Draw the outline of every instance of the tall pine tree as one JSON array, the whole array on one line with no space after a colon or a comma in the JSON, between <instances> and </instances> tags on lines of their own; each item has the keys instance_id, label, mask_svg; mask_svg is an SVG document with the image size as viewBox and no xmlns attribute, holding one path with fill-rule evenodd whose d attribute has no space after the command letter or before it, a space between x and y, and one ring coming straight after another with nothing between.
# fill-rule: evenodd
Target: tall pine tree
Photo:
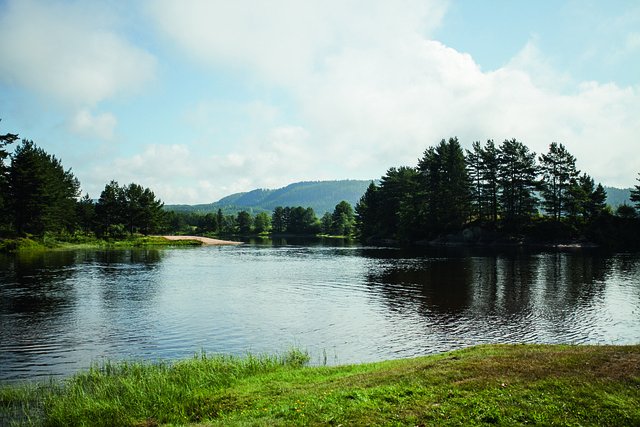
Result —
<instances>
[{"instance_id":1,"label":"tall pine tree","mask_svg":"<svg viewBox=\"0 0 640 427\"><path fill-rule=\"evenodd\" d=\"M15 228L20 233L42 234L46 231L58 232L63 231L73 231L76 225L75 208L76 200L80 193L80 184L69 169L65 171L60 160L38 147L31 141L23 140L22 145L17 147L13 155L7 179L11 210Z\"/></svg>"}]
</instances>

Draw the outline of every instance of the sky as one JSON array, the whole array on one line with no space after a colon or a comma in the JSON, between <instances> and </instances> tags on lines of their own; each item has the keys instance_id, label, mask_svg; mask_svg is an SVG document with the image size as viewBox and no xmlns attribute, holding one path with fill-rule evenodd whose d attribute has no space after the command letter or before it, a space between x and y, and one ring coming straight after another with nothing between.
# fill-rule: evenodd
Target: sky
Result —
<instances>
[{"instance_id":1,"label":"sky","mask_svg":"<svg viewBox=\"0 0 640 427\"><path fill-rule=\"evenodd\" d=\"M320 1L110 0L0 0L0 133L16 133L55 155L81 181L82 191L95 199L112 179L123 185L133 182L148 187L167 204L210 203L230 194L261 188L276 189L298 181L380 178L390 167L415 166L427 148L456 135L465 150L475 141L517 139L539 154L547 152L551 142L562 143L577 159L577 167L605 185L623 188L634 186L640 170L640 3L636 0L484 0L326 0Z\"/></svg>"}]
</instances>

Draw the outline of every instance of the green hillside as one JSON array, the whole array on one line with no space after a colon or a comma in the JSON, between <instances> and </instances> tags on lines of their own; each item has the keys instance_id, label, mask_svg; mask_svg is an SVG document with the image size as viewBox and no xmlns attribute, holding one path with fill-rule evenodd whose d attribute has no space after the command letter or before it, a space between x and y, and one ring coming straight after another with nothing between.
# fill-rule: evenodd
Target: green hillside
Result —
<instances>
[{"instance_id":1,"label":"green hillside","mask_svg":"<svg viewBox=\"0 0 640 427\"><path fill-rule=\"evenodd\" d=\"M372 180L341 180L337 181L311 181L294 183L279 189L258 189L247 192L233 194L225 197L214 203L194 205L166 205L164 209L188 213L195 212L205 214L211 212L217 212L220 208L225 215L232 214L245 210L254 215L261 212L266 212L271 214L276 206L305 207L312 207L317 216L321 216L326 212L332 212L334 208L340 201L344 200L354 206L366 190Z\"/></svg>"},{"instance_id":2,"label":"green hillside","mask_svg":"<svg viewBox=\"0 0 640 427\"><path fill-rule=\"evenodd\" d=\"M616 207L625 203L629 205L633 205L630 201L631 188L622 189L613 187L604 186L607 196L606 203L615 209Z\"/></svg>"}]
</instances>

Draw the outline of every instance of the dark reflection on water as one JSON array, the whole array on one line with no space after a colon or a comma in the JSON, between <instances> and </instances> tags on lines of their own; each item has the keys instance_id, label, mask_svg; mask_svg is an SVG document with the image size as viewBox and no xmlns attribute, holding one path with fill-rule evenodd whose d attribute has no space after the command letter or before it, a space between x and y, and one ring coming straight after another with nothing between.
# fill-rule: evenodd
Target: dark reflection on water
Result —
<instances>
[{"instance_id":1,"label":"dark reflection on water","mask_svg":"<svg viewBox=\"0 0 640 427\"><path fill-rule=\"evenodd\" d=\"M0 256L0 381L69 374L103 358L182 358L202 349L215 352L280 351L296 343L309 349L316 363L340 363L354 363L435 353L486 342L603 343L640 343L640 260L637 254L605 254L595 251L542 252L517 249L503 251L470 249L407 249L362 247L352 242L332 239L321 241L280 238L253 240L242 246L163 250L83 250Z\"/></svg>"}]
</instances>

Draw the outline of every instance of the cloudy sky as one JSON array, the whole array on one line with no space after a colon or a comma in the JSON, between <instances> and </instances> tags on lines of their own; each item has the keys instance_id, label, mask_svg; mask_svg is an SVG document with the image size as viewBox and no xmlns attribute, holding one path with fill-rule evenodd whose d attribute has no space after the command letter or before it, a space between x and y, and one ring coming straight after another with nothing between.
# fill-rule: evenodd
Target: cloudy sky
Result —
<instances>
[{"instance_id":1,"label":"cloudy sky","mask_svg":"<svg viewBox=\"0 0 640 427\"><path fill-rule=\"evenodd\" d=\"M235 192L280 187L302 180L377 179L391 166L415 166L426 148L455 135L467 149L473 141L517 139L539 154L553 141L562 142L577 159L577 166L606 186L631 187L640 171L640 3L636 0L487 0L351 0L117 1L0 0L0 133L17 133L56 155L80 180L84 191L96 198L112 178L123 185L133 182L149 187L166 203L208 203Z\"/></svg>"}]
</instances>

